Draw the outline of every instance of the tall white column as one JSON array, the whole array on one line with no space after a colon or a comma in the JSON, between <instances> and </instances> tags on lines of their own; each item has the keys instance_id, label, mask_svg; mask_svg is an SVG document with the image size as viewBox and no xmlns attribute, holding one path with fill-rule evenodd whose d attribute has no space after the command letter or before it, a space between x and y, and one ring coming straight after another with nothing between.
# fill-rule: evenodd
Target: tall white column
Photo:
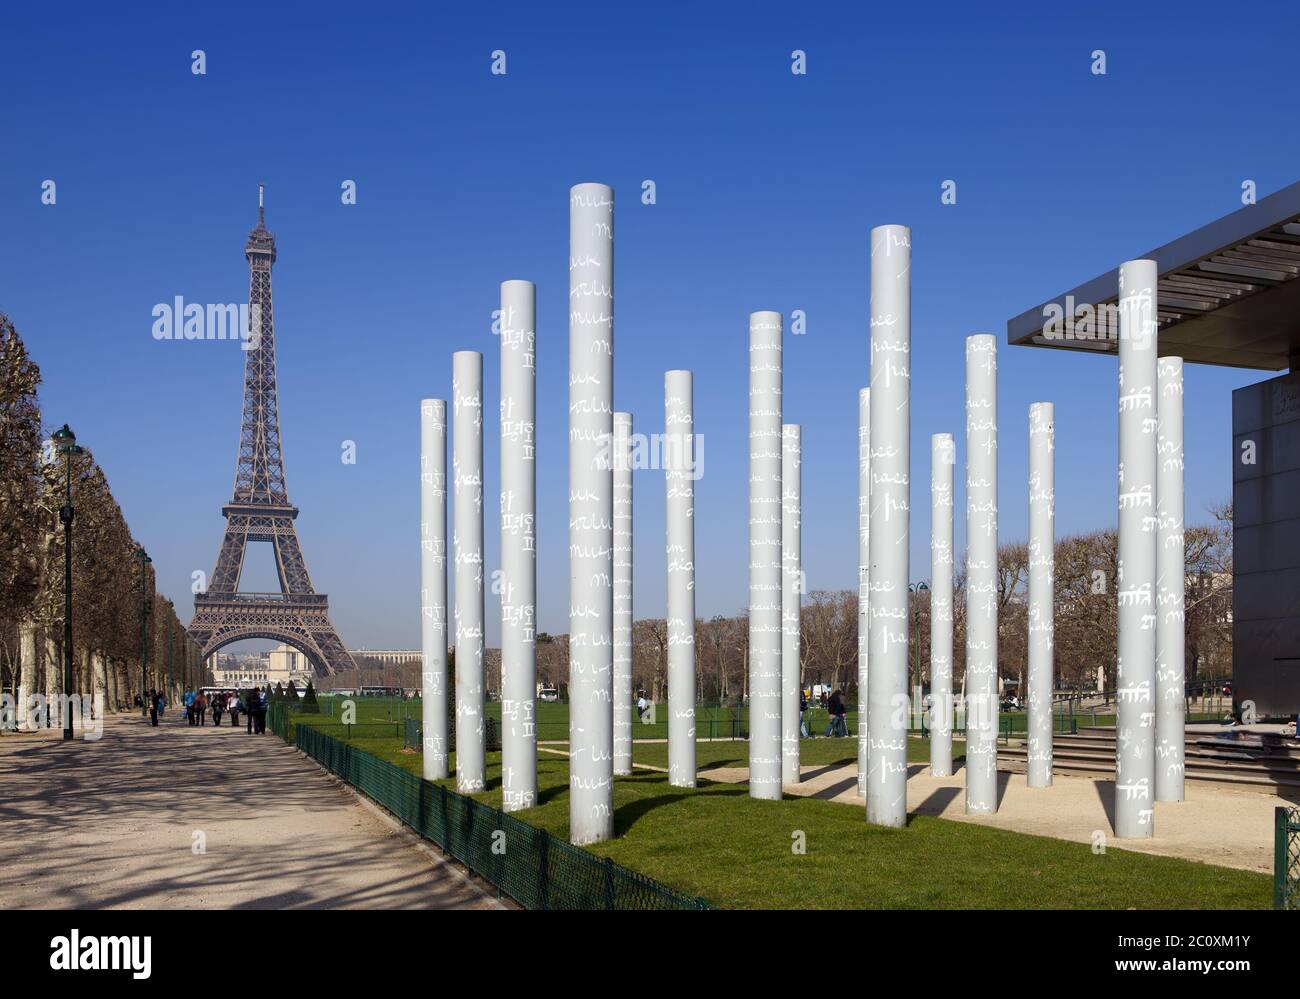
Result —
<instances>
[{"instance_id":1,"label":"tall white column","mask_svg":"<svg viewBox=\"0 0 1300 999\"><path fill-rule=\"evenodd\" d=\"M1167 357L1158 361L1158 464L1156 498L1159 523L1156 563L1157 592L1156 673L1156 756L1155 793L1157 801L1180 801L1184 799L1185 713L1185 623L1184 458L1183 411L1183 358Z\"/></svg>"},{"instance_id":2,"label":"tall white column","mask_svg":"<svg viewBox=\"0 0 1300 999\"><path fill-rule=\"evenodd\" d=\"M997 446L996 337L981 333L966 338L966 456L967 460L966 501L967 574L966 591L967 624L966 653L966 813L992 813L997 811L998 643L997 566L998 527L997 506Z\"/></svg>"},{"instance_id":3,"label":"tall white column","mask_svg":"<svg viewBox=\"0 0 1300 999\"><path fill-rule=\"evenodd\" d=\"M858 723L857 727L858 755L857 789L859 796L865 796L865 785L868 766L869 639L870 573L870 388L861 388L858 397L858 629L857 694Z\"/></svg>"},{"instance_id":4,"label":"tall white column","mask_svg":"<svg viewBox=\"0 0 1300 999\"><path fill-rule=\"evenodd\" d=\"M537 805L536 694L536 607L535 288L532 282L512 279L501 284L500 342L500 414L501 620L502 773L503 811L511 812Z\"/></svg>"},{"instance_id":5,"label":"tall white column","mask_svg":"<svg viewBox=\"0 0 1300 999\"><path fill-rule=\"evenodd\" d=\"M633 487L631 446L633 419L631 413L615 412L613 418L613 568L614 572L613 611L613 771L616 776L627 776L633 773L632 689L634 604L633 599Z\"/></svg>"},{"instance_id":6,"label":"tall white column","mask_svg":"<svg viewBox=\"0 0 1300 999\"><path fill-rule=\"evenodd\" d=\"M749 505L749 743L750 797L779 800L781 796L782 562L781 554L782 452L782 316L778 312L763 311L750 314L749 444L750 448Z\"/></svg>"},{"instance_id":7,"label":"tall white column","mask_svg":"<svg viewBox=\"0 0 1300 999\"><path fill-rule=\"evenodd\" d=\"M800 665L801 565L801 427L797 424L783 425L782 472L782 551L783 573L782 608L783 641L782 646L782 779L787 786L801 782L800 755L799 705L801 688Z\"/></svg>"},{"instance_id":8,"label":"tall white column","mask_svg":"<svg viewBox=\"0 0 1300 999\"><path fill-rule=\"evenodd\" d=\"M952 775L953 675L953 552L954 503L953 483L955 460L955 445L951 434L939 433L931 437L931 700L930 723L931 775L947 777Z\"/></svg>"},{"instance_id":9,"label":"tall white column","mask_svg":"<svg viewBox=\"0 0 1300 999\"><path fill-rule=\"evenodd\" d=\"M1054 654L1054 408L1053 403L1040 402L1031 405L1029 411L1028 672L1028 721L1027 784L1031 787L1044 788L1052 785Z\"/></svg>"},{"instance_id":10,"label":"tall white column","mask_svg":"<svg viewBox=\"0 0 1300 999\"><path fill-rule=\"evenodd\" d=\"M691 371L677 370L665 374L665 462L666 516L668 681L669 739L669 784L680 787L696 786L695 707L696 694L694 484L693 473L696 467L693 418L693 377Z\"/></svg>"},{"instance_id":11,"label":"tall white column","mask_svg":"<svg viewBox=\"0 0 1300 999\"><path fill-rule=\"evenodd\" d=\"M1143 838L1153 836L1155 757L1156 608L1153 600L1156 579L1157 519L1155 501L1158 432L1156 303L1157 265L1153 260L1135 260L1122 263L1119 273L1120 340L1119 347L1119 486L1117 705L1117 736L1115 834L1123 838Z\"/></svg>"},{"instance_id":12,"label":"tall white column","mask_svg":"<svg viewBox=\"0 0 1300 999\"><path fill-rule=\"evenodd\" d=\"M447 636L446 453L446 401L439 399L426 399L421 401L421 482L420 493L421 539L422 745L422 774L425 779L437 780L449 777L447 660L448 646Z\"/></svg>"},{"instance_id":13,"label":"tall white column","mask_svg":"<svg viewBox=\"0 0 1300 999\"><path fill-rule=\"evenodd\" d=\"M611 187L587 182L573 187L570 192L569 387L570 748L570 841L578 846L607 839L613 835L613 480L612 473L614 260L613 255L614 196Z\"/></svg>"},{"instance_id":14,"label":"tall white column","mask_svg":"<svg viewBox=\"0 0 1300 999\"><path fill-rule=\"evenodd\" d=\"M908 607L910 490L910 228L898 225L884 225L871 229L870 434L870 609L869 640L871 656L868 701L868 772L866 782L866 816L871 823L900 828L906 824L907 732L909 611Z\"/></svg>"},{"instance_id":15,"label":"tall white column","mask_svg":"<svg viewBox=\"0 0 1300 999\"><path fill-rule=\"evenodd\" d=\"M481 791L485 785L484 667L483 511L483 431L482 406L483 388L482 355L474 351L460 351L453 353L453 485L456 723L455 727L457 788L463 792Z\"/></svg>"}]
</instances>

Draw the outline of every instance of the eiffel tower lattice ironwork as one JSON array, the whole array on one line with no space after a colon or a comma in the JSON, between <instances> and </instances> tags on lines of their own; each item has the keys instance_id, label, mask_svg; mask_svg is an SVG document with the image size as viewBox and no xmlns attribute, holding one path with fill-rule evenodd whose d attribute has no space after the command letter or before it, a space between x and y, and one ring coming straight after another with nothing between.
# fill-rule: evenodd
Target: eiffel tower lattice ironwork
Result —
<instances>
[{"instance_id":1,"label":"eiffel tower lattice ironwork","mask_svg":"<svg viewBox=\"0 0 1300 999\"><path fill-rule=\"evenodd\" d=\"M288 500L279 425L271 271L277 255L274 235L265 228L263 190L259 187L258 225L250 232L245 251L250 270L249 314L251 343L247 343L240 440L232 501L222 508L227 522L216 565L205 592L195 595L195 613L188 632L203 645L204 657L233 642L254 637L279 641L303 651L319 675L356 667L329 618L327 595L315 592L293 524L299 510ZM239 583L248 542L267 542L273 546L280 587L280 593L239 592Z\"/></svg>"}]
</instances>

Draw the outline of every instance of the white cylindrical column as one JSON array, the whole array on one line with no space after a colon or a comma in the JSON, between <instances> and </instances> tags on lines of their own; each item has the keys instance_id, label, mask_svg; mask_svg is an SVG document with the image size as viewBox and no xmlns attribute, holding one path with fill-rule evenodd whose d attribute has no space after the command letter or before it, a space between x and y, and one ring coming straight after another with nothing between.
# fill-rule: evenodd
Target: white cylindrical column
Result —
<instances>
[{"instance_id":1,"label":"white cylindrical column","mask_svg":"<svg viewBox=\"0 0 1300 999\"><path fill-rule=\"evenodd\" d=\"M858 596L857 726L858 754L857 788L859 796L864 796L868 754L869 684L869 657L870 555L869 546L870 528L870 388L861 388L858 397Z\"/></svg>"},{"instance_id":2,"label":"white cylindrical column","mask_svg":"<svg viewBox=\"0 0 1300 999\"><path fill-rule=\"evenodd\" d=\"M801 563L801 427L797 424L783 425L782 472L782 551L783 573L782 610L782 780L787 786L801 782L800 759L800 718L799 709L801 686L800 665Z\"/></svg>"},{"instance_id":3,"label":"white cylindrical column","mask_svg":"<svg viewBox=\"0 0 1300 999\"><path fill-rule=\"evenodd\" d=\"M633 419L631 413L615 412L613 418L613 642L613 772L615 776L627 776L633 773L632 690L633 658L633 516L632 447Z\"/></svg>"},{"instance_id":4,"label":"white cylindrical column","mask_svg":"<svg viewBox=\"0 0 1300 999\"><path fill-rule=\"evenodd\" d=\"M1158 361L1158 464L1156 498L1159 523L1156 563L1157 592L1156 673L1156 752L1155 795L1157 801L1182 801L1184 797L1185 735L1185 585L1183 387L1183 358L1167 357Z\"/></svg>"},{"instance_id":5,"label":"white cylindrical column","mask_svg":"<svg viewBox=\"0 0 1300 999\"><path fill-rule=\"evenodd\" d=\"M691 371L677 370L665 373L665 416L664 459L666 498L667 618L668 726L669 782L671 786L694 787L696 783L695 710L696 699L694 481L697 470L693 423L693 377Z\"/></svg>"},{"instance_id":6,"label":"white cylindrical column","mask_svg":"<svg viewBox=\"0 0 1300 999\"><path fill-rule=\"evenodd\" d=\"M472 350L453 353L453 484L456 723L455 727L457 788L462 792L476 792L485 788L484 662L483 493L482 355Z\"/></svg>"},{"instance_id":7,"label":"white cylindrical column","mask_svg":"<svg viewBox=\"0 0 1300 999\"><path fill-rule=\"evenodd\" d=\"M570 194L569 383L570 767L570 841L578 846L610 838L613 833L613 486L611 453L613 430L613 245L614 199L611 187L587 182L573 187Z\"/></svg>"},{"instance_id":8,"label":"white cylindrical column","mask_svg":"<svg viewBox=\"0 0 1300 999\"><path fill-rule=\"evenodd\" d=\"M782 497L782 319L778 312L764 311L750 314L749 442L750 446L749 505L749 729L750 797L766 799L781 799L782 563L781 553Z\"/></svg>"},{"instance_id":9,"label":"white cylindrical column","mask_svg":"<svg viewBox=\"0 0 1300 999\"><path fill-rule=\"evenodd\" d=\"M446 525L446 401L439 399L426 399L421 401L421 484L420 489L421 547L422 741L422 774L425 779L437 780L449 777L447 660Z\"/></svg>"},{"instance_id":10,"label":"white cylindrical column","mask_svg":"<svg viewBox=\"0 0 1300 999\"><path fill-rule=\"evenodd\" d=\"M955 446L951 433L932 434L931 443L931 695L930 723L931 775L946 777L952 775L953 675L953 545L954 505L953 482L955 459Z\"/></svg>"},{"instance_id":11,"label":"white cylindrical column","mask_svg":"<svg viewBox=\"0 0 1300 999\"><path fill-rule=\"evenodd\" d=\"M1123 838L1144 838L1153 835L1155 755L1156 614L1154 600L1158 528L1155 501L1158 438L1156 297L1157 265L1153 260L1135 260L1122 263L1119 273L1120 340L1119 345L1119 517L1117 604L1117 738L1115 834Z\"/></svg>"},{"instance_id":12,"label":"white cylindrical column","mask_svg":"<svg viewBox=\"0 0 1300 999\"><path fill-rule=\"evenodd\" d=\"M537 805L537 762L535 712L536 680L535 609L536 601L535 318L535 286L530 281L510 280L501 284L500 342L500 411L501 621L501 729L503 810L509 812Z\"/></svg>"},{"instance_id":13,"label":"white cylindrical column","mask_svg":"<svg viewBox=\"0 0 1300 999\"><path fill-rule=\"evenodd\" d=\"M909 612L908 601L909 565L908 543L910 488L910 228L898 225L884 225L871 229L870 434L870 605L869 640L871 659L868 700L868 771L866 781L866 816L871 823L901 828L906 822Z\"/></svg>"},{"instance_id":14,"label":"white cylindrical column","mask_svg":"<svg viewBox=\"0 0 1300 999\"><path fill-rule=\"evenodd\" d=\"M997 809L998 646L997 560L998 554L997 469L996 337L979 333L966 338L966 502L967 575L966 590L966 813L995 813Z\"/></svg>"},{"instance_id":15,"label":"white cylindrical column","mask_svg":"<svg viewBox=\"0 0 1300 999\"><path fill-rule=\"evenodd\" d=\"M1039 402L1031 405L1029 411L1028 670L1028 715L1027 786L1042 788L1051 786L1053 773L1052 758L1053 725L1052 702L1054 679L1054 409L1053 403Z\"/></svg>"}]
</instances>

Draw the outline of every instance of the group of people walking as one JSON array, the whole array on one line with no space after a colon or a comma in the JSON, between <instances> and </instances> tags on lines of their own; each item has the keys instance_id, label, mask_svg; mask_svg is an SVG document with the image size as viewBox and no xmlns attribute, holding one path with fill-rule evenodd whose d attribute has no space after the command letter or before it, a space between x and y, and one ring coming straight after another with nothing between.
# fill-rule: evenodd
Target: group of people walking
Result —
<instances>
[{"instance_id":1,"label":"group of people walking","mask_svg":"<svg viewBox=\"0 0 1300 999\"><path fill-rule=\"evenodd\" d=\"M256 688L242 693L219 691L210 696L204 691L187 690L183 699L187 714L188 724L192 726L206 726L209 710L214 726L220 727L223 716L229 715L231 728L237 728L242 715L245 719L248 734L261 734L265 733L268 702L266 694Z\"/></svg>"},{"instance_id":2,"label":"group of people walking","mask_svg":"<svg viewBox=\"0 0 1300 999\"><path fill-rule=\"evenodd\" d=\"M829 721L824 737L847 737L849 733L847 723L847 708L842 689L837 689L828 696L823 692L820 699L822 706L828 711ZM809 704L807 693L801 690L799 714L800 720L800 735L809 739L810 735L805 717Z\"/></svg>"}]
</instances>

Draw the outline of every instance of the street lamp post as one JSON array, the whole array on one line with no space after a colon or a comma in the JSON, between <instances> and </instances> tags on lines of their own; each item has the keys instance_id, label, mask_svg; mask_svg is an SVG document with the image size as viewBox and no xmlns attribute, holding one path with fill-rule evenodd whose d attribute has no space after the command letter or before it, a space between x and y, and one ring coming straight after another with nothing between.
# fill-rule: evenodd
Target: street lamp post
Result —
<instances>
[{"instance_id":1,"label":"street lamp post","mask_svg":"<svg viewBox=\"0 0 1300 999\"><path fill-rule=\"evenodd\" d=\"M61 706L63 723L63 741L70 741L73 737L73 727L71 705L71 694L73 683L72 567L72 530L74 515L71 493L71 459L73 455L83 453L84 449L76 444L76 437L66 423L51 436L65 456L65 504L60 508L59 516L64 528L65 554L64 588L65 592L63 702Z\"/></svg>"},{"instance_id":2,"label":"street lamp post","mask_svg":"<svg viewBox=\"0 0 1300 999\"><path fill-rule=\"evenodd\" d=\"M140 561L141 575L140 583L141 597L141 623L140 646L141 686L140 694L142 709L142 717L148 714L146 669L147 671L147 640L146 636L148 609L148 604L145 597L145 586L147 574L147 566L152 561L143 548L137 545L135 556Z\"/></svg>"},{"instance_id":3,"label":"street lamp post","mask_svg":"<svg viewBox=\"0 0 1300 999\"><path fill-rule=\"evenodd\" d=\"M164 689L165 697L170 699L172 692L171 688L172 676L173 634L172 617L169 613L168 618L167 638L166 669L164 684Z\"/></svg>"}]
</instances>

